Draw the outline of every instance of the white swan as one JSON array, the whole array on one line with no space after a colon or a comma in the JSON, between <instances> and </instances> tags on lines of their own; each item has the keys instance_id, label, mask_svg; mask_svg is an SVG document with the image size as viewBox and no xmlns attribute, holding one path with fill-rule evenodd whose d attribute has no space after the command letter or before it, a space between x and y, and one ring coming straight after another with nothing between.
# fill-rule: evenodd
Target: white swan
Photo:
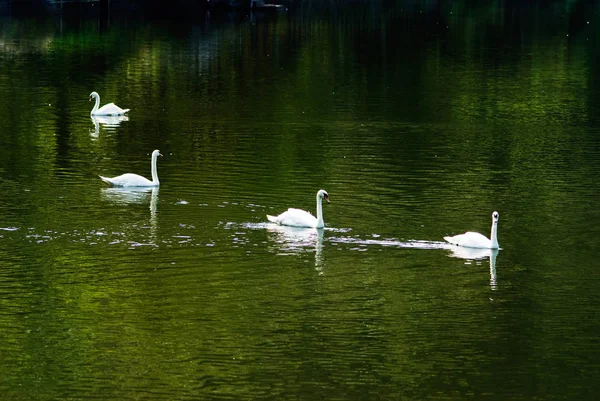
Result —
<instances>
[{"instance_id":1,"label":"white swan","mask_svg":"<svg viewBox=\"0 0 600 401\"><path fill-rule=\"evenodd\" d=\"M119 187L159 187L159 181L157 173L157 157L162 156L158 150L154 150L152 153L151 169L152 177L152 181L149 180L141 176L136 174L128 173L115 177L111 178L100 176L102 180L112 186Z\"/></svg>"},{"instance_id":2,"label":"white swan","mask_svg":"<svg viewBox=\"0 0 600 401\"><path fill-rule=\"evenodd\" d=\"M290 208L288 210L277 216L267 215L268 220L277 224L289 226L301 227L324 228L324 222L322 212L322 201L323 197L329 204L329 198L328 193L324 190L319 190L316 196L317 210L317 216L316 218L308 212L300 209Z\"/></svg>"},{"instance_id":3,"label":"white swan","mask_svg":"<svg viewBox=\"0 0 600 401\"><path fill-rule=\"evenodd\" d=\"M96 92L92 92L90 95L89 100L95 99L95 104L91 112L91 115L122 115L128 112L131 109L123 109L117 106L113 103L107 104L99 108L100 100L100 95Z\"/></svg>"},{"instance_id":4,"label":"white swan","mask_svg":"<svg viewBox=\"0 0 600 401\"><path fill-rule=\"evenodd\" d=\"M499 215L497 211L494 211L492 215L492 223L490 239L479 233L473 232L468 232L454 236L447 236L443 238L448 242L455 245L473 248L500 249L497 238L497 228Z\"/></svg>"}]
</instances>

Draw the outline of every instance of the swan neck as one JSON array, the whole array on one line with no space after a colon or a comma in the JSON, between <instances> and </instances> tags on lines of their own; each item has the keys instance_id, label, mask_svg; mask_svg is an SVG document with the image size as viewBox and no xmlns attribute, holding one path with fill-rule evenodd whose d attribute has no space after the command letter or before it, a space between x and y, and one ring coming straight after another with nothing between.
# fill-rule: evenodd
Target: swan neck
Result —
<instances>
[{"instance_id":1,"label":"swan neck","mask_svg":"<svg viewBox=\"0 0 600 401\"><path fill-rule=\"evenodd\" d=\"M159 183L159 181L157 173L157 159L158 155L153 155L151 163L151 167L152 181L153 184L158 185Z\"/></svg>"},{"instance_id":2,"label":"swan neck","mask_svg":"<svg viewBox=\"0 0 600 401\"><path fill-rule=\"evenodd\" d=\"M491 245L492 249L496 249L500 247L499 246L497 238L497 223L495 224L493 223L492 225L490 238L491 242Z\"/></svg>"},{"instance_id":3,"label":"swan neck","mask_svg":"<svg viewBox=\"0 0 600 401\"><path fill-rule=\"evenodd\" d=\"M317 195L316 199L317 209L317 228L321 228L324 227L324 222L322 212L322 198Z\"/></svg>"},{"instance_id":4,"label":"swan neck","mask_svg":"<svg viewBox=\"0 0 600 401\"><path fill-rule=\"evenodd\" d=\"M91 114L93 114L97 111L99 107L100 101L99 95L97 96L95 96L95 104L91 112Z\"/></svg>"}]
</instances>

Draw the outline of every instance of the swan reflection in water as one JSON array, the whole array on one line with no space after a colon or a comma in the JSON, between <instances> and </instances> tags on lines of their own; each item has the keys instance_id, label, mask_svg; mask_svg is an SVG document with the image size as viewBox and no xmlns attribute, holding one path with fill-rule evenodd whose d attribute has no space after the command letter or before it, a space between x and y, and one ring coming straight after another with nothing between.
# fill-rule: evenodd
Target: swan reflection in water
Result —
<instances>
[{"instance_id":1,"label":"swan reflection in water","mask_svg":"<svg viewBox=\"0 0 600 401\"><path fill-rule=\"evenodd\" d=\"M118 116L91 116L91 119L94 125L94 132L89 134L94 138L98 138L100 130L100 124L105 129L111 131L115 131L119 127L121 123L125 121L129 121L129 117L124 115Z\"/></svg>"},{"instance_id":2,"label":"swan reflection in water","mask_svg":"<svg viewBox=\"0 0 600 401\"><path fill-rule=\"evenodd\" d=\"M323 239L324 229L295 227L289 226L284 226L276 224L267 224L267 232L271 234L271 238L277 245L278 250L280 254L300 254L309 252L314 248L315 260L315 269L322 275L323 263L322 253L323 245Z\"/></svg>"},{"instance_id":3,"label":"swan reflection in water","mask_svg":"<svg viewBox=\"0 0 600 401\"><path fill-rule=\"evenodd\" d=\"M150 228L152 240L155 243L155 238L157 226L157 210L159 187L109 187L102 189L103 198L115 204L125 205L132 204L142 204L149 203L150 217Z\"/></svg>"},{"instance_id":4,"label":"swan reflection in water","mask_svg":"<svg viewBox=\"0 0 600 401\"><path fill-rule=\"evenodd\" d=\"M452 252L449 256L469 260L480 260L488 258L490 267L490 286L492 290L496 290L497 286L496 263L496 258L500 250L495 249L471 248L453 245L447 248Z\"/></svg>"}]
</instances>

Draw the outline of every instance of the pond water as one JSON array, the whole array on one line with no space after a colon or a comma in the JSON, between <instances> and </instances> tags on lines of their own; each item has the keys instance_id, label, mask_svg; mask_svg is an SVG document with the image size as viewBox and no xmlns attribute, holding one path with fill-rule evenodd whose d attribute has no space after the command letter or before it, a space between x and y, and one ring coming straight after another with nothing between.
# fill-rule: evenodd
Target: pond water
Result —
<instances>
[{"instance_id":1,"label":"pond water","mask_svg":"<svg viewBox=\"0 0 600 401\"><path fill-rule=\"evenodd\" d=\"M207 14L184 22L109 15L0 18L0 394L6 400L262 399L285 400L594 400L600 393L598 237L600 228L597 206L600 189L600 20L598 7L569 2L540 6L468 6L461 1L427 9L417 5L322 13L310 8L275 14ZM325 230L288 229L268 224L266 217L296 206L314 212L316 191L326 188L332 203L324 205ZM133 172L150 178L150 152L159 148L160 189L131 191L107 188L98 176ZM472 230L489 235L493 210L499 211L499 251L470 251L449 246L442 237ZM125 118L90 118L92 90L99 92L102 102L132 109Z\"/></svg>"}]
</instances>

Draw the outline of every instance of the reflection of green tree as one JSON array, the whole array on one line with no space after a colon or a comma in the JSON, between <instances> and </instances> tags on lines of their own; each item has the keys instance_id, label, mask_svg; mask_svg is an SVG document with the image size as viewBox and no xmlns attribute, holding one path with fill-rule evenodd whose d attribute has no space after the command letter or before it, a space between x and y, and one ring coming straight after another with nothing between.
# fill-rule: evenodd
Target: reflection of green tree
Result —
<instances>
[{"instance_id":1,"label":"reflection of green tree","mask_svg":"<svg viewBox=\"0 0 600 401\"><path fill-rule=\"evenodd\" d=\"M515 20L498 3L474 8L455 1L450 9L429 9L423 17L417 8L389 14L322 16L294 19L283 15L252 25L180 28L177 41L165 32L172 26L137 26L133 31L117 21L100 33L92 22L77 31L55 32L55 25L37 25L33 32L16 22L2 25L2 40L12 44L1 56L0 95L0 173L13 182L50 186L64 169L86 167L65 165L75 152L83 158L103 151L126 157L135 146L159 147L166 144L181 160L206 166L200 181L208 181L225 194L295 185L298 175L310 177L310 187L337 182L339 198L366 204L393 202L394 190L414 191L415 203L404 206L440 207L425 200L431 191L441 191L449 209L472 208L475 201L492 209L497 199L540 204L567 202L571 182L579 182L581 193L591 199L595 185L592 166L586 167L585 149L595 143L593 137L576 137L569 127L583 127L593 116L587 89L594 84L595 52L587 45L588 27L569 37L570 25L547 26L542 23L559 10L534 9ZM151 386L180 389L202 380L213 395L276 391L257 387L268 381L260 373L262 368L275 375L292 370L308 380L315 371L323 374L324 382L335 383L337 369L356 370L366 391L397 374L410 378L409 389L434 378L421 378L421 372L460 372L446 379L450 388L464 366L485 366L483 354L454 357L447 353L469 339L454 322L444 321L444 301L471 295L468 289L449 289L437 299L421 299L418 294L382 293L378 285L395 279L375 274L358 285L345 275L323 287L294 287L300 273L264 271L258 286L247 289L242 272L231 272L226 254L219 268L204 267L207 281L194 283L198 294L172 295L183 289L192 292L188 276L135 270L141 266L155 267L159 254L124 256L123 266L101 266L102 254L72 245L48 255L43 247L32 278L41 304L54 306L50 311L35 311L35 305L22 305L32 315L26 323L14 317L8 326L31 331L31 344L15 344L25 363L24 373L50 381L39 385L46 393L56 385L51 378L58 375L85 378L87 367L101 359L107 384L102 390L115 397L135 397L119 390ZM102 142L102 149L72 133L87 125L87 94L98 86L108 98L123 99L140 113L134 131ZM283 298L282 314L299 309L292 299L307 299L306 294L328 298L330 309L307 303L302 316L267 322L260 310ZM39 198L29 219L56 223L65 218L60 208ZM389 372L374 372L352 353L386 355L396 363ZM268 160L261 171L229 170L238 155L253 154ZM401 372L412 360L435 353L443 356L444 366L422 366L411 372ZM435 341L424 341L415 333L428 324L449 329ZM237 140L249 132L270 137L265 148ZM265 354L290 341L288 358L275 358L274 367ZM194 303L205 284L219 290L216 300ZM387 315L405 316L410 328L382 326ZM379 171L362 171L360 161L371 157L381 161ZM425 293L434 294L445 285L442 278L432 276ZM235 189L214 177L220 174L240 174ZM375 343L381 333L401 333L393 344ZM567 210L563 219L580 219L591 212ZM376 297L363 299L364 288L347 288L353 285L374 288ZM241 386L223 383L223 376L239 376ZM578 12L577 2L567 2L560 12ZM464 183L464 194L456 194L449 181ZM411 305L416 309L387 309L391 298L393 305ZM319 389L320 382L313 388L335 396L340 388ZM43 272L48 266L62 266L63 272ZM489 322L483 331L500 339ZM208 354L207 360L184 360L200 354ZM438 149L440 160L422 149ZM476 349L483 350L494 341L487 339ZM19 196L13 183L7 193ZM14 269L28 263L12 261ZM216 341L221 354L211 352ZM19 41L26 34L37 39ZM165 345L164 338L180 339Z\"/></svg>"}]
</instances>

